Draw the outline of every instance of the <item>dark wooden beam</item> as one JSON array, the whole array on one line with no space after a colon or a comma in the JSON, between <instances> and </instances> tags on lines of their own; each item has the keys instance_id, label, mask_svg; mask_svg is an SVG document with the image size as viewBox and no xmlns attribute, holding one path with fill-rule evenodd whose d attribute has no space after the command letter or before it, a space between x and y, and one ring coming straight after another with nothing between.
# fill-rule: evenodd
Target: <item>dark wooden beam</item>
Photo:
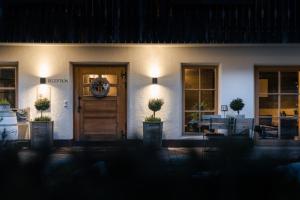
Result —
<instances>
[{"instance_id":1,"label":"dark wooden beam","mask_svg":"<svg viewBox=\"0 0 300 200\"><path fill-rule=\"evenodd\" d=\"M296 0L196 0L70 0L0 0L0 42L57 42L80 43L84 42L99 43L222 43L300 43L299 13L300 3Z\"/></svg>"}]
</instances>

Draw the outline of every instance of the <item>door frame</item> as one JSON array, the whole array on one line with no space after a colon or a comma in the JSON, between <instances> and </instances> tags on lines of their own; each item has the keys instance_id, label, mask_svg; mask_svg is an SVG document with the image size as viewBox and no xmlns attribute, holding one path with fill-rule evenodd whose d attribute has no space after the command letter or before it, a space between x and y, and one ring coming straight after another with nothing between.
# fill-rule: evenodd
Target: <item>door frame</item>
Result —
<instances>
[{"instance_id":1,"label":"door frame","mask_svg":"<svg viewBox=\"0 0 300 200\"><path fill-rule=\"evenodd\" d=\"M128 94L127 96L128 90L128 73L129 63L127 62L70 62L71 68L72 85L72 89L73 95L72 93L73 100L72 98L73 114L73 139L71 139L75 142L78 142L78 138L76 126L76 104L75 100L77 92L76 91L76 86L77 82L76 81L75 72L76 68L84 66L93 67L109 66L110 67L118 67L123 66L125 69L126 76L125 95L125 132L123 137L122 135L122 139L127 139L127 126L128 120L127 122L128 115L128 111L127 113L128 107ZM85 141L79 141L82 142L87 142ZM99 142L104 142L102 141L96 141Z\"/></svg>"}]
</instances>

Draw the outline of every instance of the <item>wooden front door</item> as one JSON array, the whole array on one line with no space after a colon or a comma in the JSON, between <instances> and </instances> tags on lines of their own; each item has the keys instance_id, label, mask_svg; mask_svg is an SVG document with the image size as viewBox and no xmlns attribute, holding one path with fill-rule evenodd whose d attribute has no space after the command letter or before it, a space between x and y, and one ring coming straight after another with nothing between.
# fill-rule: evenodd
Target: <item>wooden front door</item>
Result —
<instances>
[{"instance_id":1,"label":"wooden front door","mask_svg":"<svg viewBox=\"0 0 300 200\"><path fill-rule=\"evenodd\" d=\"M74 71L74 118L75 140L78 141L100 141L121 139L126 133L126 87L125 89L126 81L126 67L118 66L75 66ZM102 97L96 97L92 92L91 85L95 79L99 80L98 78L104 78L102 80L106 79L109 83L109 92Z\"/></svg>"}]
</instances>

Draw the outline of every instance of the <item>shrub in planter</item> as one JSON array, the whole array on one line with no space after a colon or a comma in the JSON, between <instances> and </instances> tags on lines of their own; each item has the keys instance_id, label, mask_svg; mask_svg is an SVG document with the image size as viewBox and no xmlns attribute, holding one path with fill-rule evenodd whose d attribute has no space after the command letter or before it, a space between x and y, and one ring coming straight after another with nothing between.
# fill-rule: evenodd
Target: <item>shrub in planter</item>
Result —
<instances>
[{"instance_id":1,"label":"shrub in planter","mask_svg":"<svg viewBox=\"0 0 300 200\"><path fill-rule=\"evenodd\" d=\"M10 110L10 104L8 100L6 99L1 98L0 101L0 111L6 111Z\"/></svg>"},{"instance_id":2,"label":"shrub in planter","mask_svg":"<svg viewBox=\"0 0 300 200\"><path fill-rule=\"evenodd\" d=\"M158 148L161 147L162 143L162 136L163 122L160 120L162 119L155 116L155 115L157 111L159 111L164 103L165 102L161 99L150 99L148 103L148 108L154 113L150 116L145 118L145 120L143 123L143 143L146 145Z\"/></svg>"},{"instance_id":3,"label":"shrub in planter","mask_svg":"<svg viewBox=\"0 0 300 200\"><path fill-rule=\"evenodd\" d=\"M245 104L244 104L242 99L238 98L237 98L233 100L232 100L230 104L230 108L238 113L239 116L239 112L244 108Z\"/></svg>"},{"instance_id":4,"label":"shrub in planter","mask_svg":"<svg viewBox=\"0 0 300 200\"><path fill-rule=\"evenodd\" d=\"M43 116L43 112L49 109L50 107L50 101L46 98L40 98L42 99L38 99L35 103L35 107L41 114L40 116L35 118L34 121L30 121L31 139L31 146L36 149L47 148L51 146L53 142L53 121L51 121L51 118L47 116Z\"/></svg>"},{"instance_id":5,"label":"shrub in planter","mask_svg":"<svg viewBox=\"0 0 300 200\"><path fill-rule=\"evenodd\" d=\"M9 101L6 99L1 98L0 101L0 105L10 105Z\"/></svg>"},{"instance_id":6,"label":"shrub in planter","mask_svg":"<svg viewBox=\"0 0 300 200\"><path fill-rule=\"evenodd\" d=\"M153 111L153 113L152 117L157 119L157 120L161 121L160 118L156 118L155 113L160 110L162 106L164 103L165 102L161 99L153 99L149 100L148 104L148 108Z\"/></svg>"},{"instance_id":7,"label":"shrub in planter","mask_svg":"<svg viewBox=\"0 0 300 200\"><path fill-rule=\"evenodd\" d=\"M40 111L41 115L40 118L42 118L40 119L39 118L35 118L35 121L43 121L41 119L42 119L46 119L46 122L47 121L51 121L52 120L50 119L52 118L48 118L49 120L46 118L43 118L43 112L49 109L50 107L50 100L49 100L46 98L43 98L36 100L35 104L35 108L39 111Z\"/></svg>"}]
</instances>

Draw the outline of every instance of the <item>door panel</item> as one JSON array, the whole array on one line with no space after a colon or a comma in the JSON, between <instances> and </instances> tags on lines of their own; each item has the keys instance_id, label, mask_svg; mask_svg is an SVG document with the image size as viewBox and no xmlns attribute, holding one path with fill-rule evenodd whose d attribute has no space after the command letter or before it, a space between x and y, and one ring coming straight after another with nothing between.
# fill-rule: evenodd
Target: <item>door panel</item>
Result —
<instances>
[{"instance_id":1,"label":"door panel","mask_svg":"<svg viewBox=\"0 0 300 200\"><path fill-rule=\"evenodd\" d=\"M125 86L126 80L126 67L112 66L75 66L74 71L74 118L75 140L78 141L91 141L114 140L122 138L122 134L126 134L126 90ZM99 98L93 96L90 90L90 85L94 79L99 77L106 78L111 86L107 96Z\"/></svg>"}]
</instances>

